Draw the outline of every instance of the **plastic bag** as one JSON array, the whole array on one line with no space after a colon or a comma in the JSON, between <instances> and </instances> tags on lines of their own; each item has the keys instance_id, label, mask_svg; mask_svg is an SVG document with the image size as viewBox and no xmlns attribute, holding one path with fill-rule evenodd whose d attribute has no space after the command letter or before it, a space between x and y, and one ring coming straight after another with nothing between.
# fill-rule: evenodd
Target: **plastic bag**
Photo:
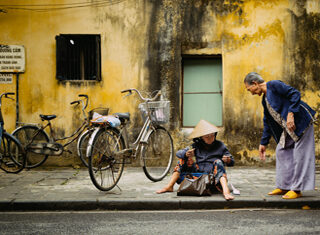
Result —
<instances>
[{"instance_id":1,"label":"plastic bag","mask_svg":"<svg viewBox=\"0 0 320 235\"><path fill-rule=\"evenodd\" d=\"M100 123L98 124L104 123L108 123L111 127L115 127L119 126L121 122L120 122L119 118L115 117L116 116L110 115L104 116L99 114L95 112L94 111L93 116L91 122L94 123Z\"/></svg>"},{"instance_id":2,"label":"plastic bag","mask_svg":"<svg viewBox=\"0 0 320 235\"><path fill-rule=\"evenodd\" d=\"M200 178L194 179L190 179L186 177L181 183L177 193L178 196L209 196L212 194L210 190L211 180L210 175L206 174L204 174L199 177Z\"/></svg>"}]
</instances>

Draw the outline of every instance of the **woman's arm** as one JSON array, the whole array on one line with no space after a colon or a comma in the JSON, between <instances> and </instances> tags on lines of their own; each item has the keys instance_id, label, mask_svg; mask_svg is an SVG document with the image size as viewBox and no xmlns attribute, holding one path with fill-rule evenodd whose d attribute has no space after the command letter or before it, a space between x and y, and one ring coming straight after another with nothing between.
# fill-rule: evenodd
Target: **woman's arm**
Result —
<instances>
[{"instance_id":1,"label":"woman's arm","mask_svg":"<svg viewBox=\"0 0 320 235\"><path fill-rule=\"evenodd\" d=\"M290 131L294 131L295 129L294 114L299 112L301 97L300 92L294 88L286 84L281 81L276 80L271 82L270 83L270 88L275 92L281 96L285 97L289 102L288 112L287 117L285 117L287 122L287 126Z\"/></svg>"},{"instance_id":2,"label":"woman's arm","mask_svg":"<svg viewBox=\"0 0 320 235\"><path fill-rule=\"evenodd\" d=\"M233 156L229 155L230 156L225 155L222 157L222 161L228 166L234 166L234 160Z\"/></svg>"},{"instance_id":3,"label":"woman's arm","mask_svg":"<svg viewBox=\"0 0 320 235\"><path fill-rule=\"evenodd\" d=\"M270 87L273 91L286 98L290 103L289 107L288 108L288 113L292 112L293 113L297 113L299 112L301 96L299 91L292 87L279 80L273 80L275 81L270 81Z\"/></svg>"},{"instance_id":4,"label":"woman's arm","mask_svg":"<svg viewBox=\"0 0 320 235\"><path fill-rule=\"evenodd\" d=\"M176 156L181 159L185 158L186 156L186 154L189 149L189 147L187 147L183 149L177 151Z\"/></svg>"},{"instance_id":5,"label":"woman's arm","mask_svg":"<svg viewBox=\"0 0 320 235\"><path fill-rule=\"evenodd\" d=\"M229 151L224 144L224 149L223 153L222 160L227 166L234 166L234 159L230 152Z\"/></svg>"}]
</instances>

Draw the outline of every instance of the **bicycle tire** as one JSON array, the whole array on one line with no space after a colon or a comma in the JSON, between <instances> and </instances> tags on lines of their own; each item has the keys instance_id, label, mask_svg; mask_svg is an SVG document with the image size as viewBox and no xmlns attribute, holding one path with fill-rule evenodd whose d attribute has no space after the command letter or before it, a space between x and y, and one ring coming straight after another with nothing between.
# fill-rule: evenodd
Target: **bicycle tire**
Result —
<instances>
[{"instance_id":1,"label":"bicycle tire","mask_svg":"<svg viewBox=\"0 0 320 235\"><path fill-rule=\"evenodd\" d=\"M77 142L77 152L79 157L83 164L87 167L89 166L87 154L86 155L87 150L87 146L91 135L93 131L94 130L86 130L86 131L82 133Z\"/></svg>"},{"instance_id":2,"label":"bicycle tire","mask_svg":"<svg viewBox=\"0 0 320 235\"><path fill-rule=\"evenodd\" d=\"M112 153L125 149L125 143L122 137L116 129L112 128L106 128L102 127L95 130L91 136L88 145L88 149L87 153L89 160L89 173L91 180L97 189L104 191L108 191L114 188L117 184L121 177L124 167L125 159L123 155L116 156Z\"/></svg>"},{"instance_id":3,"label":"bicycle tire","mask_svg":"<svg viewBox=\"0 0 320 235\"><path fill-rule=\"evenodd\" d=\"M2 135L0 146L0 168L6 172L9 173L18 173L24 169L26 162L26 155L23 147L19 141L13 136L8 133L4 132Z\"/></svg>"},{"instance_id":4,"label":"bicycle tire","mask_svg":"<svg viewBox=\"0 0 320 235\"><path fill-rule=\"evenodd\" d=\"M26 145L30 143L33 137L37 131L39 131L37 135L34 139L32 143L38 143L49 142L49 138L47 134L44 130L41 130L38 126L32 125L27 125L19 127L12 132L12 135L16 137L20 142L24 148L26 152L27 157L26 168L30 169L33 168L37 167L41 165L47 160L48 156L48 155L34 153L26 149Z\"/></svg>"},{"instance_id":5,"label":"bicycle tire","mask_svg":"<svg viewBox=\"0 0 320 235\"><path fill-rule=\"evenodd\" d=\"M161 126L157 126L157 127L149 132L147 139L147 143L142 149L141 153L143 168L143 170L148 179L155 182L160 181L167 175L170 170L173 160L173 150L174 152L173 142L172 138L170 134L165 128Z\"/></svg>"}]
</instances>

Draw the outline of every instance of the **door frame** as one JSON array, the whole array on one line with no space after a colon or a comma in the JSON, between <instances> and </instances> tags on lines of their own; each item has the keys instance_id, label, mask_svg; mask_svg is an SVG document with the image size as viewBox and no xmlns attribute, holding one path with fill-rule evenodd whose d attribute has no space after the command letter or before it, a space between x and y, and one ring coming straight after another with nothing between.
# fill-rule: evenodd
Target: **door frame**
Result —
<instances>
[{"instance_id":1,"label":"door frame","mask_svg":"<svg viewBox=\"0 0 320 235\"><path fill-rule=\"evenodd\" d=\"M224 122L223 113L223 68L223 63L222 56L221 54L209 55L189 54L182 54L181 57L181 93L180 91L181 97L181 101L180 114L181 112L180 119L181 127L184 128L194 128L194 126L184 126L183 123L183 117L184 97L184 72L184 61L190 59L194 60L213 59L219 59L221 60L222 78L221 77L222 82L221 91L220 91L222 98L222 125L221 125L222 127Z\"/></svg>"}]
</instances>

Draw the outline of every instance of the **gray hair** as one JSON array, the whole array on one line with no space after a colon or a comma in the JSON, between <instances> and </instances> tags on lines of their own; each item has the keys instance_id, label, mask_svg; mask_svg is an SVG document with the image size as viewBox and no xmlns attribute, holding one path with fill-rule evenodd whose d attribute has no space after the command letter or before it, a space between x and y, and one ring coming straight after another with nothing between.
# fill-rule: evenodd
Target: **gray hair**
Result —
<instances>
[{"instance_id":1,"label":"gray hair","mask_svg":"<svg viewBox=\"0 0 320 235\"><path fill-rule=\"evenodd\" d=\"M251 85L254 83L252 82L257 82L259 84L263 83L264 81L261 76L260 74L259 76L259 74L255 72L250 72L252 73L247 74L244 80L244 83L248 83L246 84Z\"/></svg>"}]
</instances>

